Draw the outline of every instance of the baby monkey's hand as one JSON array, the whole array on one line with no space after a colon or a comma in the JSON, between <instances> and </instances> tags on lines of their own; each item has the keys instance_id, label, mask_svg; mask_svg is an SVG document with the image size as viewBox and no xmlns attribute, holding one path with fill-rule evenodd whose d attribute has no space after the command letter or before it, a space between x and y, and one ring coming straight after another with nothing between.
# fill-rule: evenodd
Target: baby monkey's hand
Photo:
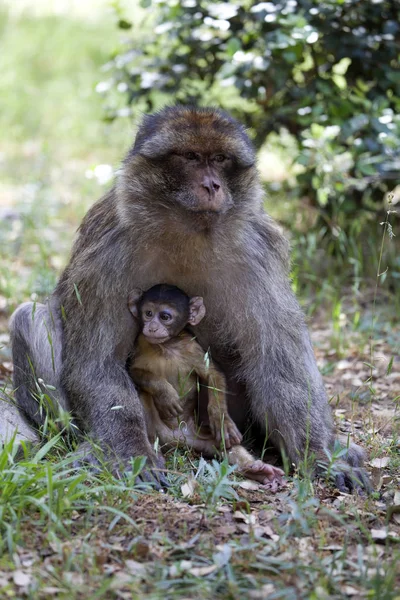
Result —
<instances>
[{"instance_id":1,"label":"baby monkey's hand","mask_svg":"<svg viewBox=\"0 0 400 600\"><path fill-rule=\"evenodd\" d=\"M162 420L170 419L178 417L182 412L182 406L180 398L178 394L175 390L172 390L167 393L163 393L153 396L154 403L157 409Z\"/></svg>"}]
</instances>

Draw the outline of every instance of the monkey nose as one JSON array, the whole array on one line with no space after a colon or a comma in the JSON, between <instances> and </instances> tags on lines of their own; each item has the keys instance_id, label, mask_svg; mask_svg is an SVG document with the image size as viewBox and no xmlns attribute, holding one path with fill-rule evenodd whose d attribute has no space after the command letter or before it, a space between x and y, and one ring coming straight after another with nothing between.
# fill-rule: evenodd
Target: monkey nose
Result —
<instances>
[{"instance_id":1,"label":"monkey nose","mask_svg":"<svg viewBox=\"0 0 400 600\"><path fill-rule=\"evenodd\" d=\"M208 194L211 196L219 190L221 186L220 186L219 182L212 178L212 177L207 176L203 178L202 187L207 190Z\"/></svg>"}]
</instances>

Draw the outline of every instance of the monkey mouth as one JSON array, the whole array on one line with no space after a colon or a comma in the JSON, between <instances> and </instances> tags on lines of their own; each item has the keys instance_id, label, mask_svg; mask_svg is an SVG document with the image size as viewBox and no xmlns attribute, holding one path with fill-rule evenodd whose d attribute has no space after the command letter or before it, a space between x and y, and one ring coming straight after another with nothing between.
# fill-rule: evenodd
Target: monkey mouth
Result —
<instances>
[{"instance_id":1,"label":"monkey mouth","mask_svg":"<svg viewBox=\"0 0 400 600\"><path fill-rule=\"evenodd\" d=\"M216 215L221 214L226 211L222 210L224 209L192 209L192 213L193 212L197 214L210 215Z\"/></svg>"},{"instance_id":2,"label":"monkey mouth","mask_svg":"<svg viewBox=\"0 0 400 600\"><path fill-rule=\"evenodd\" d=\"M154 337L146 336L146 340L151 344L162 344L166 342L169 338L169 336L163 337Z\"/></svg>"},{"instance_id":3,"label":"monkey mouth","mask_svg":"<svg viewBox=\"0 0 400 600\"><path fill-rule=\"evenodd\" d=\"M199 218L200 219L208 220L209 221L215 219L216 219L221 216L227 211L223 209L190 209L190 211L194 216Z\"/></svg>"}]
</instances>

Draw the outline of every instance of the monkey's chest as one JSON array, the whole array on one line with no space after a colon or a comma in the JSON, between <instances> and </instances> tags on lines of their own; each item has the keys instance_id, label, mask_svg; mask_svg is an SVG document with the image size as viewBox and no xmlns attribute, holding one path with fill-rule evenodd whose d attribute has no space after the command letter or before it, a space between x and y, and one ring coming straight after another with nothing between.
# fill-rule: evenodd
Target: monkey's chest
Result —
<instances>
[{"instance_id":1,"label":"monkey's chest","mask_svg":"<svg viewBox=\"0 0 400 600\"><path fill-rule=\"evenodd\" d=\"M179 356L176 357L172 355L171 356L165 357L160 362L160 377L168 381L174 388L182 399L195 392L197 388L197 376L193 369L188 365L179 360Z\"/></svg>"},{"instance_id":2,"label":"monkey's chest","mask_svg":"<svg viewBox=\"0 0 400 600\"><path fill-rule=\"evenodd\" d=\"M186 249L170 247L165 247L161 243L152 245L151 253L147 252L143 259L137 261L134 275L135 279L132 286L146 290L157 284L164 283L180 287L184 292L190 296L197 295L203 295L210 277L213 278L212 267L213 261L207 258L204 253L200 253L193 252L193 248L188 247Z\"/></svg>"},{"instance_id":3,"label":"monkey's chest","mask_svg":"<svg viewBox=\"0 0 400 600\"><path fill-rule=\"evenodd\" d=\"M135 369L144 370L148 372L149 376L157 380L167 381L177 392L181 398L185 398L197 389L197 377L193 368L183 360L180 352L171 349L158 355L154 353L151 358L147 357L138 356L134 359L133 366L133 373Z\"/></svg>"}]
</instances>

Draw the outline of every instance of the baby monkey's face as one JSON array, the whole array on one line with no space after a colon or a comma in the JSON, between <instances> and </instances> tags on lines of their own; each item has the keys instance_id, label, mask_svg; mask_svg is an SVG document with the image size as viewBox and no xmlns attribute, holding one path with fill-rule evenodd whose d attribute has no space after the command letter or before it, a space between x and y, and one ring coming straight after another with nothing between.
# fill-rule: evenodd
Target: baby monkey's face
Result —
<instances>
[{"instance_id":1,"label":"baby monkey's face","mask_svg":"<svg viewBox=\"0 0 400 600\"><path fill-rule=\"evenodd\" d=\"M198 296L190 297L177 287L167 284L158 284L144 292L139 288L132 289L128 298L128 307L132 315L140 324L141 331L150 344L162 344L179 335L186 325L194 326L198 325L205 315L205 310L203 298Z\"/></svg>"},{"instance_id":2,"label":"baby monkey's face","mask_svg":"<svg viewBox=\"0 0 400 600\"><path fill-rule=\"evenodd\" d=\"M177 336L183 329L187 323L188 315L184 314L171 304L165 303L148 302L143 303L141 307L142 331L148 342L152 344L162 344L166 342L170 339Z\"/></svg>"}]
</instances>

